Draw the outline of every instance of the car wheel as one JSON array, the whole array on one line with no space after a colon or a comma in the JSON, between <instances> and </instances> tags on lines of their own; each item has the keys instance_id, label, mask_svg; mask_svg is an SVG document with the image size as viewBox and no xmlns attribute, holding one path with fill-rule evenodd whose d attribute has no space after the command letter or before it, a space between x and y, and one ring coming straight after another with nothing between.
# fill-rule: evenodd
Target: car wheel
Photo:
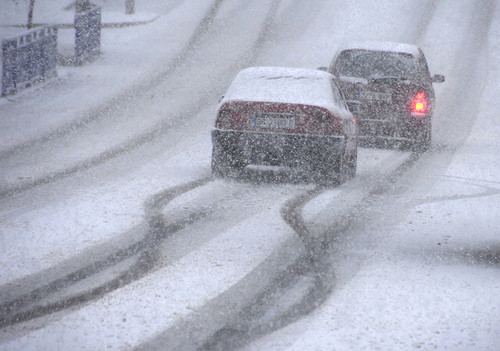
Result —
<instances>
[{"instance_id":1,"label":"car wheel","mask_svg":"<svg viewBox=\"0 0 500 351\"><path fill-rule=\"evenodd\" d=\"M431 144L432 134L431 136L432 131L432 127L430 118L424 125L416 131L415 136L412 147L412 151L419 153L424 152L428 150Z\"/></svg>"},{"instance_id":2,"label":"car wheel","mask_svg":"<svg viewBox=\"0 0 500 351\"><path fill-rule=\"evenodd\" d=\"M349 154L344 153L340 158L339 156L338 165L336 168L336 179L339 184L343 183L351 179L355 176L357 167L357 149Z\"/></svg>"},{"instance_id":3,"label":"car wheel","mask_svg":"<svg viewBox=\"0 0 500 351\"><path fill-rule=\"evenodd\" d=\"M214 145L212 151L211 168L213 176L222 177L228 177L231 167L227 153L219 147Z\"/></svg>"},{"instance_id":4,"label":"car wheel","mask_svg":"<svg viewBox=\"0 0 500 351\"><path fill-rule=\"evenodd\" d=\"M357 148L346 157L344 157L344 163L342 171L344 172L345 176L344 175L344 180L348 180L354 178L356 173L357 167Z\"/></svg>"},{"instance_id":5,"label":"car wheel","mask_svg":"<svg viewBox=\"0 0 500 351\"><path fill-rule=\"evenodd\" d=\"M343 159L342 154L338 155L332 156L316 161L311 169L310 173L313 181L320 184L324 185L337 184L342 181Z\"/></svg>"},{"instance_id":6,"label":"car wheel","mask_svg":"<svg viewBox=\"0 0 500 351\"><path fill-rule=\"evenodd\" d=\"M227 177L232 174L236 172L240 172L244 167L235 157L232 152L228 152L219 146L214 145L212 151L211 168L213 176L222 177Z\"/></svg>"}]
</instances>

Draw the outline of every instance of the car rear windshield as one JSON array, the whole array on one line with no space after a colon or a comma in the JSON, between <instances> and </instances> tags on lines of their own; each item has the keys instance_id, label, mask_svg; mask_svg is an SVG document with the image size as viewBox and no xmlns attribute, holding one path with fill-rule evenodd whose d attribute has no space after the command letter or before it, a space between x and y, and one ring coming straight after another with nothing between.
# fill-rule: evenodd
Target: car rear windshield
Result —
<instances>
[{"instance_id":1,"label":"car rear windshield","mask_svg":"<svg viewBox=\"0 0 500 351\"><path fill-rule=\"evenodd\" d=\"M357 50L348 50L342 52L336 60L334 68L334 74L339 77L341 76L365 78L404 78L411 79L416 76L416 60L413 55L404 53L375 51Z\"/></svg>"},{"instance_id":2,"label":"car rear windshield","mask_svg":"<svg viewBox=\"0 0 500 351\"><path fill-rule=\"evenodd\" d=\"M337 97L332 95L331 76L319 71L306 72L299 69L277 68L263 68L248 68L239 73L226 93L226 99L232 100L277 102L286 103L312 105L333 108L332 104L336 104L340 105L339 101L333 101L332 97Z\"/></svg>"}]
</instances>

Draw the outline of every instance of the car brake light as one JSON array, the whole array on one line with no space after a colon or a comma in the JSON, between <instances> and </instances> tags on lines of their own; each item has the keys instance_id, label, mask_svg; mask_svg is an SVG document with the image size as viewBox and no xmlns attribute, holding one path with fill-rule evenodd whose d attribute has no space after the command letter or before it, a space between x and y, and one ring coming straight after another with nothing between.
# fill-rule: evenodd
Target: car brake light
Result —
<instances>
[{"instance_id":1,"label":"car brake light","mask_svg":"<svg viewBox=\"0 0 500 351\"><path fill-rule=\"evenodd\" d=\"M428 105L426 97L424 92L419 93L414 96L411 106L411 112L414 113L426 113L428 108Z\"/></svg>"}]
</instances>

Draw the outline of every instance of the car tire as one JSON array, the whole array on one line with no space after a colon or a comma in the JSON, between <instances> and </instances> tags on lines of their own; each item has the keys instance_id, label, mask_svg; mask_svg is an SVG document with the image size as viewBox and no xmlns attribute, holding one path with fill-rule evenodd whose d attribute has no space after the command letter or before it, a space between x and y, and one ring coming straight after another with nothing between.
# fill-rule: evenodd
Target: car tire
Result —
<instances>
[{"instance_id":1,"label":"car tire","mask_svg":"<svg viewBox=\"0 0 500 351\"><path fill-rule=\"evenodd\" d=\"M229 161L230 159L226 152L219 147L214 145L212 151L211 166L212 174L217 177L226 177L230 174L231 166Z\"/></svg>"},{"instance_id":2,"label":"car tire","mask_svg":"<svg viewBox=\"0 0 500 351\"><path fill-rule=\"evenodd\" d=\"M228 152L221 147L214 144L212 151L211 166L212 174L217 177L225 178L236 173L240 173L244 166L239 162L231 152Z\"/></svg>"},{"instance_id":3,"label":"car tire","mask_svg":"<svg viewBox=\"0 0 500 351\"><path fill-rule=\"evenodd\" d=\"M343 150L338 154L316 162L312 174L314 181L321 183L324 185L335 184L341 184L346 181L355 177L357 169L357 146L349 153L347 153L344 146Z\"/></svg>"},{"instance_id":4,"label":"car tire","mask_svg":"<svg viewBox=\"0 0 500 351\"><path fill-rule=\"evenodd\" d=\"M418 153L422 153L426 151L430 148L432 137L432 127L430 117L425 124L425 125L416 132L412 147L412 151Z\"/></svg>"},{"instance_id":5,"label":"car tire","mask_svg":"<svg viewBox=\"0 0 500 351\"><path fill-rule=\"evenodd\" d=\"M357 148L355 148L353 152L352 152L346 157L344 157L344 162L342 171L343 171L345 175L344 178L345 181L354 178L357 170Z\"/></svg>"},{"instance_id":6,"label":"car tire","mask_svg":"<svg viewBox=\"0 0 500 351\"><path fill-rule=\"evenodd\" d=\"M319 160L316 159L309 172L313 182L323 185L339 184L342 180L342 170L346 167L342 164L344 158L342 154L338 155L332 156Z\"/></svg>"},{"instance_id":7,"label":"car tire","mask_svg":"<svg viewBox=\"0 0 500 351\"><path fill-rule=\"evenodd\" d=\"M348 154L346 153L342 154L338 161L338 165L336 168L336 176L335 178L338 184L341 184L355 177L356 172L357 168L357 148L355 151Z\"/></svg>"}]
</instances>

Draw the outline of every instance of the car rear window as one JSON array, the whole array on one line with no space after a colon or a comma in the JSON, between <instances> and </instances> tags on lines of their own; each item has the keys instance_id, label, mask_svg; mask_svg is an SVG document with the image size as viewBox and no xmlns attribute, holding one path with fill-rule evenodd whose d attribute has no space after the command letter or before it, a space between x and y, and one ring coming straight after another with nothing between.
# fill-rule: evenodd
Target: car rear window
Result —
<instances>
[{"instance_id":1,"label":"car rear window","mask_svg":"<svg viewBox=\"0 0 500 351\"><path fill-rule=\"evenodd\" d=\"M335 62L334 67L334 75L339 76L366 78L406 78L411 79L416 76L416 60L413 55L405 53L375 51L357 50L346 50L341 53Z\"/></svg>"},{"instance_id":2,"label":"car rear window","mask_svg":"<svg viewBox=\"0 0 500 351\"><path fill-rule=\"evenodd\" d=\"M323 108L328 110L337 117L349 119L353 117L346 108L340 92L336 85L331 85L334 78L330 73L317 70L297 68L277 67L252 67L240 71L232 82L220 104L230 101L263 102L308 105Z\"/></svg>"}]
</instances>

